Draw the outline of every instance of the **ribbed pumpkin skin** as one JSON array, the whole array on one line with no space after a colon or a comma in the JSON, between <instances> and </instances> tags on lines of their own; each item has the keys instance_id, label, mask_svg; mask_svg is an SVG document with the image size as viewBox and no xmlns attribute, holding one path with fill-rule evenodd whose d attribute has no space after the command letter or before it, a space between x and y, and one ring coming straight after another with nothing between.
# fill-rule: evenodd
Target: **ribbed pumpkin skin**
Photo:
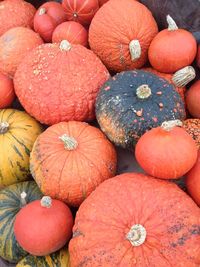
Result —
<instances>
[{"instance_id":1,"label":"ribbed pumpkin skin","mask_svg":"<svg viewBox=\"0 0 200 267\"><path fill-rule=\"evenodd\" d=\"M0 191L0 245L1 243L0 250L0 257L1 257L10 262L16 263L28 254L20 247L15 238L13 229L13 225L16 215L22 207L20 200L21 199L20 195L23 191L27 193L26 202L28 203L41 198L42 194L34 181L29 181L25 182L21 182L16 184L11 185Z\"/></svg>"},{"instance_id":2,"label":"ribbed pumpkin skin","mask_svg":"<svg viewBox=\"0 0 200 267\"><path fill-rule=\"evenodd\" d=\"M150 43L158 31L157 25L149 10L143 5L136 1L130 0L111 0L101 7L96 14L91 23L89 30L89 43L92 50L97 54L107 67L109 69L118 72L142 67L146 63L148 50ZM139 59L132 61L129 49L129 45L132 40L139 40L142 51L141 56Z\"/></svg>"},{"instance_id":3,"label":"ribbed pumpkin skin","mask_svg":"<svg viewBox=\"0 0 200 267\"><path fill-rule=\"evenodd\" d=\"M14 100L15 97L14 88L13 82L8 76L1 73L0 74L0 109L5 108L10 106Z\"/></svg>"},{"instance_id":4,"label":"ribbed pumpkin skin","mask_svg":"<svg viewBox=\"0 0 200 267\"><path fill-rule=\"evenodd\" d=\"M8 30L14 27L23 26L32 28L33 24L33 18L36 11L36 10L31 4L24 1L9 0L5 0L0 2L0 36Z\"/></svg>"},{"instance_id":5,"label":"ribbed pumpkin skin","mask_svg":"<svg viewBox=\"0 0 200 267\"><path fill-rule=\"evenodd\" d=\"M62 122L49 128L39 136L35 143L31 154L30 163L31 172L35 180L44 194L62 200L68 204L74 206L79 206L84 199L103 181L114 176L116 171L116 152L114 147L100 130L86 123L78 122ZM77 149L70 151L64 148L64 143L58 138L64 134L73 137L78 143Z\"/></svg>"},{"instance_id":6,"label":"ribbed pumpkin skin","mask_svg":"<svg viewBox=\"0 0 200 267\"><path fill-rule=\"evenodd\" d=\"M189 196L188 196L174 184L154 179L148 176L134 173L130 173L121 175L106 181L97 188L84 202L80 207L77 213L73 230L74 235L69 244L70 262L72 267L97 267L101 266L108 267L112 266L129 267L169 267L173 266L180 267L198 267L200 262L200 251L199 247L200 239L200 213L199 209ZM145 242L137 247L133 247L126 237L126 235L134 224L141 224L146 230L147 234Z\"/></svg>"},{"instance_id":7,"label":"ribbed pumpkin skin","mask_svg":"<svg viewBox=\"0 0 200 267\"><path fill-rule=\"evenodd\" d=\"M30 52L19 67L14 78L15 91L21 103L27 112L41 122L48 125L56 124L61 121L68 121L72 120L81 121L89 121L95 118L94 106L97 93L101 85L109 78L109 74L107 70L96 55L91 51L80 45L73 45L70 51L61 51L59 44L53 43L55 44L45 44L37 48Z\"/></svg>"},{"instance_id":8,"label":"ribbed pumpkin skin","mask_svg":"<svg viewBox=\"0 0 200 267\"><path fill-rule=\"evenodd\" d=\"M0 134L0 145L1 149L0 158L0 188L14 183L26 180L29 178L30 171L29 170L29 160L30 152L37 136L42 132L41 125L32 118L24 112L13 109L2 109L0 112L0 124L3 122L9 122L9 128L7 132L3 134Z\"/></svg>"}]
</instances>

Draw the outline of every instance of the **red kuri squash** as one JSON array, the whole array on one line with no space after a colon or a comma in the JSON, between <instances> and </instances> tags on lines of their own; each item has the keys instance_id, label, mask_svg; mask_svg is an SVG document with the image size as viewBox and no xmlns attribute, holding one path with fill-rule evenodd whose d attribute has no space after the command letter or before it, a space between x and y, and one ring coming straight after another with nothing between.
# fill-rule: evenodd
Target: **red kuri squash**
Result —
<instances>
[{"instance_id":1,"label":"red kuri squash","mask_svg":"<svg viewBox=\"0 0 200 267\"><path fill-rule=\"evenodd\" d=\"M0 74L0 109L2 109L10 106L12 103L15 97L13 82L9 77L1 73Z\"/></svg>"},{"instance_id":2,"label":"red kuri squash","mask_svg":"<svg viewBox=\"0 0 200 267\"><path fill-rule=\"evenodd\" d=\"M186 95L186 102L187 108L190 114L195 118L200 118L200 79L193 84L187 92Z\"/></svg>"}]
</instances>

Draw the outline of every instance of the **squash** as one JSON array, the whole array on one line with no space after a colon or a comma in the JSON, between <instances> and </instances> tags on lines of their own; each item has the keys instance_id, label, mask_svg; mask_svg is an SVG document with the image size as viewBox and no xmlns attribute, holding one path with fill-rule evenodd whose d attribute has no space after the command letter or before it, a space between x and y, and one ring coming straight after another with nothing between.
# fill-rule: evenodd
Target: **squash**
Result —
<instances>
[{"instance_id":1,"label":"squash","mask_svg":"<svg viewBox=\"0 0 200 267\"><path fill-rule=\"evenodd\" d=\"M199 231L200 227L200 214L199 209L189 196L176 185L172 183L152 178L143 174L131 173L127 173L115 177L104 182L86 199L80 207L77 213L73 230L73 237L69 244L70 262L71 266L90 266L94 267L105 266L116 266L131 267L135 266L146 267L169 267L173 266L180 267L199 267L200 257L199 251L200 237Z\"/></svg>"},{"instance_id":2,"label":"squash","mask_svg":"<svg viewBox=\"0 0 200 267\"><path fill-rule=\"evenodd\" d=\"M107 67L109 69L116 72L142 67L146 63L149 45L157 33L158 31L157 25L150 11L143 5L136 1L130 0L110 0L99 9L92 21L89 30L89 43L91 48L100 58Z\"/></svg>"},{"instance_id":3,"label":"squash","mask_svg":"<svg viewBox=\"0 0 200 267\"><path fill-rule=\"evenodd\" d=\"M27 181L25 182L21 182L8 186L4 189L0 190L0 245L1 243L0 250L0 257L12 263L16 263L25 256L28 254L20 247L15 238L13 229L13 225L16 215L23 206L33 201L42 197L42 194L34 181Z\"/></svg>"},{"instance_id":4,"label":"squash","mask_svg":"<svg viewBox=\"0 0 200 267\"><path fill-rule=\"evenodd\" d=\"M0 159L0 188L12 184L29 179L30 172L29 169L29 160L30 152L37 137L42 131L42 129L38 122L37 122L27 114L25 112L12 109L0 109L0 146L1 150Z\"/></svg>"},{"instance_id":5,"label":"squash","mask_svg":"<svg viewBox=\"0 0 200 267\"><path fill-rule=\"evenodd\" d=\"M196 161L197 157L197 147L194 141L190 135L183 129L176 126L182 126L182 122L179 120L173 120L171 121L163 122L161 126L153 129L147 132L141 137L136 145L135 150L135 156L137 161L147 174L158 178L167 179L175 179L180 178L188 172L194 165Z\"/></svg>"},{"instance_id":6,"label":"squash","mask_svg":"<svg viewBox=\"0 0 200 267\"><path fill-rule=\"evenodd\" d=\"M0 71L12 77L13 77L15 73L18 66L29 51L43 43L43 42L39 35L32 30L24 27L16 27L9 30L0 37Z\"/></svg>"},{"instance_id":7,"label":"squash","mask_svg":"<svg viewBox=\"0 0 200 267\"><path fill-rule=\"evenodd\" d=\"M99 5L100 7L107 2L109 1L107 0L99 0Z\"/></svg>"},{"instance_id":8,"label":"squash","mask_svg":"<svg viewBox=\"0 0 200 267\"><path fill-rule=\"evenodd\" d=\"M179 29L174 21L168 14L167 19L168 25L168 29L163 30L158 33L151 43L148 51L148 55L150 63L153 67L155 69L161 72L166 73L172 73L177 71L191 64L194 60L196 56L197 50L197 44L195 39L191 33L183 29Z\"/></svg>"},{"instance_id":9,"label":"squash","mask_svg":"<svg viewBox=\"0 0 200 267\"><path fill-rule=\"evenodd\" d=\"M52 1L45 3L39 7L34 17L34 30L38 33L39 33L45 42L51 42L53 32L58 25L67 20L67 17L65 12L61 4Z\"/></svg>"},{"instance_id":10,"label":"squash","mask_svg":"<svg viewBox=\"0 0 200 267\"><path fill-rule=\"evenodd\" d=\"M200 100L200 80L198 80L190 87L186 94L186 102L187 108L190 114L195 118L200 118L200 104L199 106Z\"/></svg>"},{"instance_id":11,"label":"squash","mask_svg":"<svg viewBox=\"0 0 200 267\"><path fill-rule=\"evenodd\" d=\"M15 98L15 96L13 82L9 77L1 73L0 74L0 109L2 109L10 106L14 100Z\"/></svg>"},{"instance_id":12,"label":"squash","mask_svg":"<svg viewBox=\"0 0 200 267\"><path fill-rule=\"evenodd\" d=\"M118 146L126 148L133 149L133 147L141 136L148 130L154 127L160 126L161 123L166 120L179 119L183 120L185 117L185 113L184 104L179 94L176 92L174 87L165 80L159 78L155 75L141 70L137 70L133 71L126 71L116 75L105 83L98 94L96 102L96 117L102 131L106 134L108 138Z\"/></svg>"},{"instance_id":13,"label":"squash","mask_svg":"<svg viewBox=\"0 0 200 267\"><path fill-rule=\"evenodd\" d=\"M200 119L188 119L184 121L183 122L183 127L191 136L195 142L199 150L200 148Z\"/></svg>"},{"instance_id":14,"label":"squash","mask_svg":"<svg viewBox=\"0 0 200 267\"><path fill-rule=\"evenodd\" d=\"M56 42L60 43L63 40L67 40L69 43L74 44L78 44L82 45L86 47L88 46L88 33L87 31L80 23L72 21L68 21L68 22L61 23L61 24L57 26L53 33L52 38L52 42Z\"/></svg>"},{"instance_id":15,"label":"squash","mask_svg":"<svg viewBox=\"0 0 200 267\"><path fill-rule=\"evenodd\" d=\"M72 120L81 121L92 121L95 117L95 100L100 87L109 77L109 73L98 57L90 50L80 45L71 45L68 41L64 40L59 44L55 43L42 45L32 51L27 56L19 67L14 78L15 91L22 105L28 113L42 123L49 125L55 124L61 121L68 121Z\"/></svg>"},{"instance_id":16,"label":"squash","mask_svg":"<svg viewBox=\"0 0 200 267\"><path fill-rule=\"evenodd\" d=\"M61 200L72 206L78 207L88 195L103 181L114 176L116 172L116 168L117 158L114 146L111 144L100 130L86 123L71 121L69 122L62 122L50 127L39 136L35 143L31 153L30 164L31 172L35 180L43 193L50 196Z\"/></svg>"},{"instance_id":17,"label":"squash","mask_svg":"<svg viewBox=\"0 0 200 267\"><path fill-rule=\"evenodd\" d=\"M99 8L99 4L98 0L89 0L85 1L81 0L63 0L62 3L62 4L67 16L67 20L71 21L75 21L80 23L81 24L86 26L89 25L95 14Z\"/></svg>"},{"instance_id":18,"label":"squash","mask_svg":"<svg viewBox=\"0 0 200 267\"><path fill-rule=\"evenodd\" d=\"M200 69L200 45L198 46L197 59L196 57L197 60L197 64Z\"/></svg>"}]
</instances>

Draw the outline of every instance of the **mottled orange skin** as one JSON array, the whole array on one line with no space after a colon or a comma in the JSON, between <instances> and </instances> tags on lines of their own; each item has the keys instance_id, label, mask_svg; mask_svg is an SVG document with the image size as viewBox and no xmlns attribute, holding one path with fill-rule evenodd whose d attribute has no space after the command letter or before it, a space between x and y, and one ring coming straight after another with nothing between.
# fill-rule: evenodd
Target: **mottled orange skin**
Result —
<instances>
[{"instance_id":1,"label":"mottled orange skin","mask_svg":"<svg viewBox=\"0 0 200 267\"><path fill-rule=\"evenodd\" d=\"M158 180L142 174L130 173L117 176L104 182L88 197L80 207L76 215L75 224L73 228L73 237L70 241L69 245L70 259L71 267L109 267L113 266L120 267L186 267L198 267L200 263L200 211L192 199L174 184L169 182ZM140 224L145 227L147 234L145 242L141 245L134 248L126 237L126 235L134 224Z\"/></svg>"},{"instance_id":2,"label":"mottled orange skin","mask_svg":"<svg viewBox=\"0 0 200 267\"><path fill-rule=\"evenodd\" d=\"M152 129L144 134L139 140L135 148L135 156L137 161L147 174L151 175L158 178L167 179L175 179L180 178L188 172L194 165L196 161L197 157L197 147L194 141L190 135L183 129L178 127L175 127L169 131L164 130L160 127Z\"/></svg>"},{"instance_id":3,"label":"mottled orange skin","mask_svg":"<svg viewBox=\"0 0 200 267\"><path fill-rule=\"evenodd\" d=\"M15 97L13 82L9 77L1 73L0 74L0 109L8 107L11 105Z\"/></svg>"},{"instance_id":4,"label":"mottled orange skin","mask_svg":"<svg viewBox=\"0 0 200 267\"><path fill-rule=\"evenodd\" d=\"M195 118L200 118L200 80L198 80L190 87L186 94L186 102L187 108L190 114Z\"/></svg>"},{"instance_id":5,"label":"mottled orange skin","mask_svg":"<svg viewBox=\"0 0 200 267\"><path fill-rule=\"evenodd\" d=\"M23 107L34 117L39 121L44 123L50 125L63 121L77 120L78 121L86 121L93 120L95 117L94 107L97 93L102 85L109 77L108 71L96 55L91 51L80 45L73 45L69 51L63 51L59 48L59 44L55 43L53 44L45 44L35 49L27 55L26 59L20 65L17 71L14 79L15 91Z\"/></svg>"},{"instance_id":6,"label":"mottled orange skin","mask_svg":"<svg viewBox=\"0 0 200 267\"><path fill-rule=\"evenodd\" d=\"M35 180L43 193L50 196L61 200L72 206L79 206L86 197L103 181L114 176L116 171L116 164L117 162L115 149L111 142L109 142L103 133L98 129L82 122L62 122L48 128L37 140L32 151L30 160L31 172ZM78 143L76 149L70 151L65 148L63 142L58 138L64 134L73 137Z\"/></svg>"},{"instance_id":7,"label":"mottled orange skin","mask_svg":"<svg viewBox=\"0 0 200 267\"><path fill-rule=\"evenodd\" d=\"M29 3L25 1L21 0L5 0L0 2L0 36L8 30L14 27L22 26L24 27L28 27L32 28L33 26L33 18L36 11L35 7Z\"/></svg>"}]
</instances>

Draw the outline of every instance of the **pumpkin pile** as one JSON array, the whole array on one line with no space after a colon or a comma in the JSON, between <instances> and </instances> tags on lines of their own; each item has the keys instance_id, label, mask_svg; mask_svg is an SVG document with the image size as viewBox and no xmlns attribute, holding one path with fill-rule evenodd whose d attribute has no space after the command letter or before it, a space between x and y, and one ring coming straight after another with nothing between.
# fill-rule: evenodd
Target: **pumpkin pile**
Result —
<instances>
[{"instance_id":1,"label":"pumpkin pile","mask_svg":"<svg viewBox=\"0 0 200 267\"><path fill-rule=\"evenodd\" d=\"M133 267L200 267L200 74L200 25L194 14L186 24L187 15L174 12L175 7L179 8L179 0L172 1L175 5L164 3L161 9L156 6L161 1L135 0L60 0L55 1L41 0L1 0L0 5L0 266L1 259L18 267L50 266L55 267ZM129 172L119 164L124 154L123 162L128 166L134 164Z\"/></svg>"}]
</instances>

